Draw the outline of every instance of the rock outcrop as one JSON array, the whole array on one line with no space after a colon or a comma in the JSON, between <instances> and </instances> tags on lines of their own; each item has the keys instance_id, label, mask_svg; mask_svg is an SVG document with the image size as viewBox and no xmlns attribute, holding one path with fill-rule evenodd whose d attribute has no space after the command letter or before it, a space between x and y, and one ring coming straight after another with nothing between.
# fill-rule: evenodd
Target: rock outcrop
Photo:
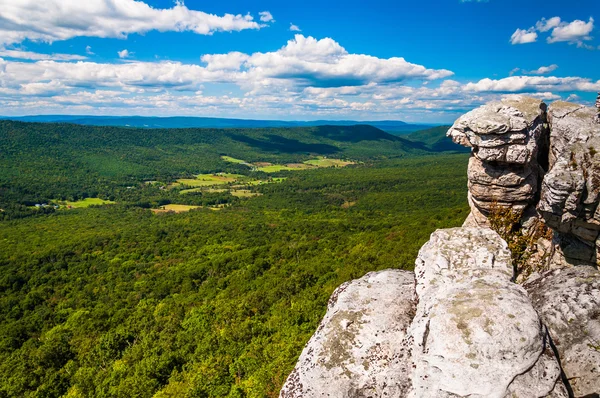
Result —
<instances>
[{"instance_id":1,"label":"rock outcrop","mask_svg":"<svg viewBox=\"0 0 600 398\"><path fill-rule=\"evenodd\" d=\"M525 283L524 287L528 291L533 304L547 328L552 341L561 359L563 369L569 380L574 396L581 397L600 393L600 272L592 267L583 266L558 270L548 271L532 281Z\"/></svg>"},{"instance_id":2,"label":"rock outcrop","mask_svg":"<svg viewBox=\"0 0 600 398\"><path fill-rule=\"evenodd\" d=\"M595 265L599 259L600 242L598 238L600 233L600 156L597 152L600 147L600 125L595 120L597 109L564 102L555 102L549 108L540 100L518 96L485 105L466 114L457 120L447 133L455 142L472 148L472 155L468 167L470 215L465 222L465 226L489 226L488 216L496 208L509 208L523 212L522 223L527 233L532 234L540 223L553 229L554 237L550 240L538 242L538 254L532 257L532 261L539 262L532 267L556 268L571 265Z\"/></svg>"},{"instance_id":3,"label":"rock outcrop","mask_svg":"<svg viewBox=\"0 0 600 398\"><path fill-rule=\"evenodd\" d=\"M406 333L414 314L415 303L414 274L408 271L388 270L370 273L359 279L342 285L332 294L328 306L328 310L319 327L304 349L293 372L288 378L280 394L281 398L335 397L342 398L379 396L396 397L405 396L410 386L409 371L410 359L405 341Z\"/></svg>"},{"instance_id":4,"label":"rock outcrop","mask_svg":"<svg viewBox=\"0 0 600 398\"><path fill-rule=\"evenodd\" d=\"M597 109L558 101L549 107L539 100L523 97L512 97L473 110L457 120L447 134L455 142L472 148L468 171L470 214L462 228L435 231L419 252L414 273L394 270L371 273L362 278L343 285L334 292L323 321L305 348L281 392L283 398L339 397L482 398L600 397L600 272L597 267L600 256L600 125ZM520 236L527 238L531 257L517 257L508 250L509 245L490 228L499 208L516 213ZM511 259L528 259L531 274L522 285L513 281L520 281Z\"/></svg>"},{"instance_id":5,"label":"rock outcrop","mask_svg":"<svg viewBox=\"0 0 600 398\"><path fill-rule=\"evenodd\" d=\"M488 104L474 110L460 117L446 134L455 142L472 148L472 154L468 167L469 196L472 212L465 225L470 226L488 226L487 216L494 206L509 207L524 210L529 206L534 205L538 191L540 175L544 173L545 162L543 155L547 149L548 133L546 114L546 106L542 101L530 98L518 97Z\"/></svg>"},{"instance_id":6,"label":"rock outcrop","mask_svg":"<svg viewBox=\"0 0 600 398\"><path fill-rule=\"evenodd\" d=\"M409 332L413 346L413 368L411 397L529 397L566 396L566 391L559 380L560 368L547 343L544 328L524 289L511 281L513 271L509 252L505 243L498 234L489 229L473 228L459 228L435 232L421 250L416 262L418 304L415 318Z\"/></svg>"},{"instance_id":7,"label":"rock outcrop","mask_svg":"<svg viewBox=\"0 0 600 398\"><path fill-rule=\"evenodd\" d=\"M312 397L523 397L568 397L567 391L560 378L561 368L549 345L546 332L524 288L511 282L513 271L509 252L505 242L493 230L480 228L456 228L435 232L420 252L416 264L415 273L391 270L368 274L362 278L340 286L333 294L326 314L318 329L306 346L280 394L281 398Z\"/></svg>"},{"instance_id":8,"label":"rock outcrop","mask_svg":"<svg viewBox=\"0 0 600 398\"><path fill-rule=\"evenodd\" d=\"M546 224L557 232L557 247L566 259L574 265L596 263L599 243L598 236L600 232L600 209L598 205L600 198L600 153L595 153L600 147L600 124L595 122L596 109L563 102L555 102L549 108L549 118L551 130L549 160L550 168L542 182L541 197L537 207ZM555 259L554 264L560 264L559 259Z\"/></svg>"}]
</instances>

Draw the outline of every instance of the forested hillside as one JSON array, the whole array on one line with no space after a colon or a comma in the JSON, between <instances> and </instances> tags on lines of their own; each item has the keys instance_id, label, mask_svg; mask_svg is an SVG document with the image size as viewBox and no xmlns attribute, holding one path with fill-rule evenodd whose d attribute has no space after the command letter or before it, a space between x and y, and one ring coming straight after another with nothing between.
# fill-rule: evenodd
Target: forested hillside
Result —
<instances>
[{"instance_id":1,"label":"forested hillside","mask_svg":"<svg viewBox=\"0 0 600 398\"><path fill-rule=\"evenodd\" d=\"M416 131L406 135L403 138L418 144L423 144L426 149L435 152L462 152L466 153L469 152L469 148L462 147L452 142L451 138L445 136L450 126L439 126L432 128Z\"/></svg>"},{"instance_id":2,"label":"forested hillside","mask_svg":"<svg viewBox=\"0 0 600 398\"><path fill-rule=\"evenodd\" d=\"M224 161L220 155L227 155L250 162L294 163L319 155L346 158L367 162L429 152L423 145L394 136L370 126L328 126L304 128L242 129L132 129L116 127L81 126L72 124L53 124L0 121L0 210L0 218L28 215L28 207L55 199L75 200L92 197L131 202L154 202L168 195L150 187L133 191L127 187L138 186L145 181L157 180L168 184L179 178L192 178L196 174L221 172L250 174L248 167Z\"/></svg>"},{"instance_id":3,"label":"forested hillside","mask_svg":"<svg viewBox=\"0 0 600 398\"><path fill-rule=\"evenodd\" d=\"M411 269L419 248L434 229L460 225L466 214L466 155L434 155L424 144L399 138L369 126L274 129L179 129L163 130L10 122L0 122L0 397L275 397L325 311L329 295L339 284L370 271L393 267Z\"/></svg>"},{"instance_id":4,"label":"forested hillside","mask_svg":"<svg viewBox=\"0 0 600 398\"><path fill-rule=\"evenodd\" d=\"M467 214L465 169L467 157L461 155L386 161L370 167L312 170L298 173L282 183L260 187L264 195L218 212L202 209L183 214L153 215L150 211L120 205L58 212L48 216L2 222L0 230L0 339L0 396L13 397L266 397L274 397L325 310L327 298L338 284L373 270L392 267L411 268L418 249L434 229L459 225Z\"/></svg>"}]
</instances>

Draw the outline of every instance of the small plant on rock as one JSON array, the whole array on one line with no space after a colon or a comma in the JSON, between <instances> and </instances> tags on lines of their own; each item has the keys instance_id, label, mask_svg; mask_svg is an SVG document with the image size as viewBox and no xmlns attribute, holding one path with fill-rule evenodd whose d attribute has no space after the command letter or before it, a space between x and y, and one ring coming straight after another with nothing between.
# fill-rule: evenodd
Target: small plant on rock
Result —
<instances>
[{"instance_id":1,"label":"small plant on rock","mask_svg":"<svg viewBox=\"0 0 600 398\"><path fill-rule=\"evenodd\" d=\"M515 279L520 275L527 276L539 269L533 269L532 265L528 261L537 250L536 242L541 238L552 239L552 231L540 221L533 227L526 230L523 227L521 222L524 211L500 205L496 202L493 202L488 218L491 229L497 232L506 242L511 253L511 257L514 269L514 275Z\"/></svg>"}]
</instances>

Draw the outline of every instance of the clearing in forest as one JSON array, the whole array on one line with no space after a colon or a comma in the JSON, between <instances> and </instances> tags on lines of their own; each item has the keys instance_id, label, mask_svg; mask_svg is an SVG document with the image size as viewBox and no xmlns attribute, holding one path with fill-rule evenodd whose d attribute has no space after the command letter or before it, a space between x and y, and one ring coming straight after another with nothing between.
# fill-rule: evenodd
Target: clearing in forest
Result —
<instances>
[{"instance_id":1,"label":"clearing in forest","mask_svg":"<svg viewBox=\"0 0 600 398\"><path fill-rule=\"evenodd\" d=\"M108 200L97 198L87 198L77 201L54 201L62 207L70 209L73 208L87 208L94 205L100 205L115 204L116 202Z\"/></svg>"},{"instance_id":2,"label":"clearing in forest","mask_svg":"<svg viewBox=\"0 0 600 398\"><path fill-rule=\"evenodd\" d=\"M153 213L157 214L164 213L170 213L168 212L178 213L187 212L194 209L200 208L203 206L180 205L182 204L171 204L162 206L158 209L151 209Z\"/></svg>"}]
</instances>

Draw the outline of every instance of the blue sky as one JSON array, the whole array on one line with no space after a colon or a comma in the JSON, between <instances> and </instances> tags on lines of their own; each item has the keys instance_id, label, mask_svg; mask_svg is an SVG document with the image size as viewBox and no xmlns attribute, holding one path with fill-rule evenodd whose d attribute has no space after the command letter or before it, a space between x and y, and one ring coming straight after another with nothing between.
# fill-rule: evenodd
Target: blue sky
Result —
<instances>
[{"instance_id":1,"label":"blue sky","mask_svg":"<svg viewBox=\"0 0 600 398\"><path fill-rule=\"evenodd\" d=\"M396 119L414 122L449 122L477 105L508 95L527 94L551 101L562 99L591 104L600 90L600 3L596 1L462 1L458 0L384 1L255 1L85 0L0 0L0 113L7 115L53 114L130 115L180 115L274 119L344 119L367 120Z\"/></svg>"}]
</instances>

